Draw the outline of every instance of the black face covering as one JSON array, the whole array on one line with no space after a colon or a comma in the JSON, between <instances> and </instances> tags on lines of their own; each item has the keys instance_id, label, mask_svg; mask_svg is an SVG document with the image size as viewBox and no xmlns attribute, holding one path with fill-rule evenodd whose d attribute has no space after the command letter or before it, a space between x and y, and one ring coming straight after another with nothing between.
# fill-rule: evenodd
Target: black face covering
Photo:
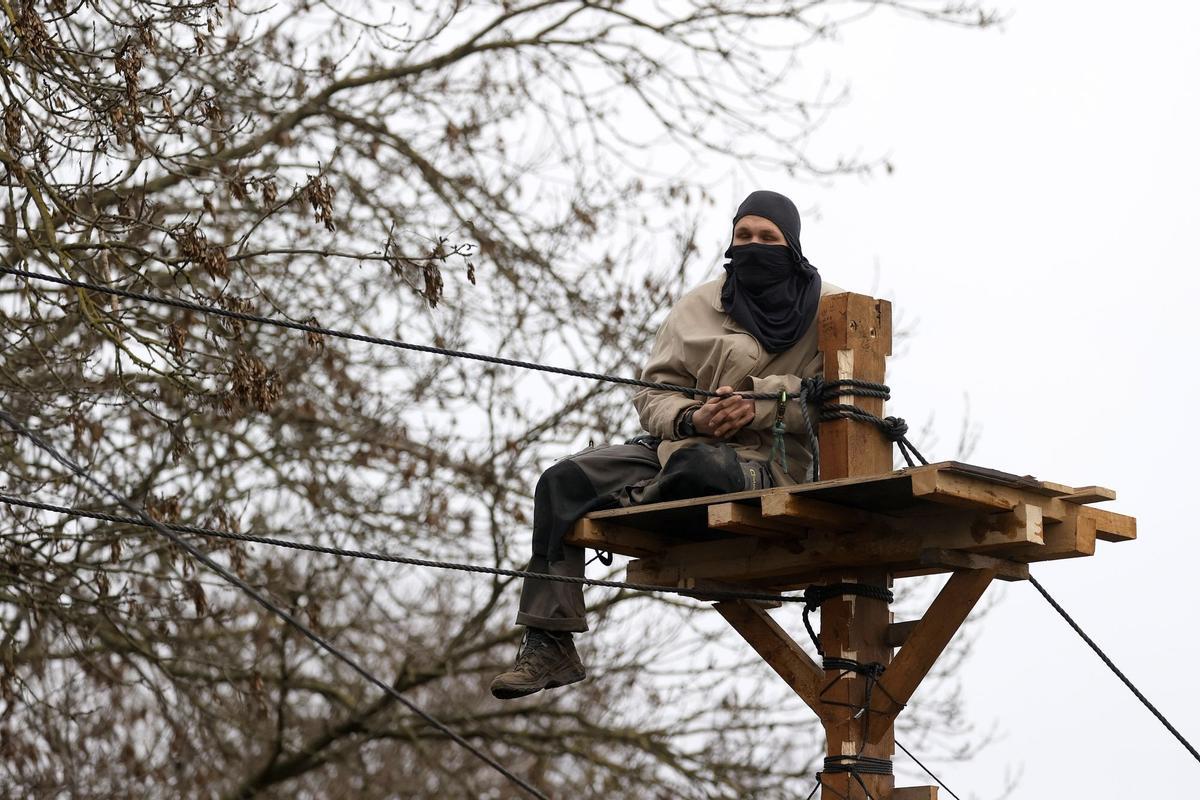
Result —
<instances>
[{"instance_id":1,"label":"black face covering","mask_svg":"<svg viewBox=\"0 0 1200 800\"><path fill-rule=\"evenodd\" d=\"M789 199L775 192L755 191L744 200L734 217L734 224L746 215L761 216L774 222L784 235L788 246L756 244L731 246L724 255L731 260L725 266L727 274L721 295L723 309L760 342L769 353L782 352L797 343L815 319L820 298L821 280L819 273L804 257L799 244L800 221L798 211Z\"/></svg>"}]
</instances>

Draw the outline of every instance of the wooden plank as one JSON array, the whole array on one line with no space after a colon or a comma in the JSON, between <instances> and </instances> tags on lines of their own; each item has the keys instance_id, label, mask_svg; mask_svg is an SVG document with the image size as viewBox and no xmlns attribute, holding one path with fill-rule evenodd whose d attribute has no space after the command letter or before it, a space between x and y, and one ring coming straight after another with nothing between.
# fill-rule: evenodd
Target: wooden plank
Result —
<instances>
[{"instance_id":1,"label":"wooden plank","mask_svg":"<svg viewBox=\"0 0 1200 800\"><path fill-rule=\"evenodd\" d=\"M931 465L897 471L882 475L855 476L837 479L823 479L819 482L708 496L591 512L587 515L588 519L621 521L630 525L638 517L646 516L651 517L657 513L727 502L758 504L761 498L777 494L802 496L814 493L819 494L831 491L862 487L863 492L868 492L871 484L901 480L907 482L909 472L936 469L941 465ZM905 493L910 495L906 486Z\"/></svg>"},{"instance_id":2,"label":"wooden plank","mask_svg":"<svg viewBox=\"0 0 1200 800\"><path fill-rule=\"evenodd\" d=\"M752 506L738 503L722 503L708 506L707 511L709 528L753 536L777 537L790 534L795 535L802 532L795 524L787 520L771 519L765 518L758 509Z\"/></svg>"},{"instance_id":3,"label":"wooden plank","mask_svg":"<svg viewBox=\"0 0 1200 800\"><path fill-rule=\"evenodd\" d=\"M1111 501L1116 499L1117 495L1114 490L1099 486L1088 486L1078 488L1061 498L1065 501L1080 504L1087 504L1101 502Z\"/></svg>"},{"instance_id":4,"label":"wooden plank","mask_svg":"<svg viewBox=\"0 0 1200 800\"><path fill-rule=\"evenodd\" d=\"M792 526L812 527L832 531L852 531L881 524L882 518L874 514L849 507L792 494L775 493L763 495L761 499L761 514L763 518L789 521Z\"/></svg>"},{"instance_id":5,"label":"wooden plank","mask_svg":"<svg viewBox=\"0 0 1200 800\"><path fill-rule=\"evenodd\" d=\"M890 647L897 648L902 646L909 636L920 620L909 620L911 621L893 622L888 626L885 638Z\"/></svg>"},{"instance_id":6,"label":"wooden plank","mask_svg":"<svg viewBox=\"0 0 1200 800\"><path fill-rule=\"evenodd\" d=\"M818 699L824 679L824 673L820 666L756 603L741 601L715 603L714 607L735 630L753 647L760 656L801 698L819 717L824 714L823 706Z\"/></svg>"},{"instance_id":7,"label":"wooden plank","mask_svg":"<svg viewBox=\"0 0 1200 800\"><path fill-rule=\"evenodd\" d=\"M893 791L892 800L938 800L938 786L921 786L919 787L898 787Z\"/></svg>"},{"instance_id":8,"label":"wooden plank","mask_svg":"<svg viewBox=\"0 0 1200 800\"><path fill-rule=\"evenodd\" d=\"M939 549L930 549L922 552L921 560L924 564L948 567L955 569L992 569L998 578L1009 581L1028 580L1031 575L1027 564L968 552Z\"/></svg>"},{"instance_id":9,"label":"wooden plank","mask_svg":"<svg viewBox=\"0 0 1200 800\"><path fill-rule=\"evenodd\" d=\"M1118 514L1107 510L1092 508L1081 509L1081 514L1095 522L1097 538L1111 542L1127 541L1135 539L1137 534L1136 521L1134 517Z\"/></svg>"},{"instance_id":10,"label":"wooden plank","mask_svg":"<svg viewBox=\"0 0 1200 800\"><path fill-rule=\"evenodd\" d=\"M1069 514L1068 506L1060 498L1050 497L1028 490L989 482L982 478L939 470L928 469L911 474L913 496L955 507L975 509L1011 510L1021 503L1039 506L1045 520L1054 522L1064 520Z\"/></svg>"},{"instance_id":11,"label":"wooden plank","mask_svg":"<svg viewBox=\"0 0 1200 800\"><path fill-rule=\"evenodd\" d=\"M888 712L873 714L868 739L872 741L881 740L891 732L895 717L910 698L995 577L994 569L956 571L943 587L879 682L880 694L894 700L898 705Z\"/></svg>"},{"instance_id":12,"label":"wooden plank","mask_svg":"<svg viewBox=\"0 0 1200 800\"><path fill-rule=\"evenodd\" d=\"M575 546L609 551L623 555L639 557L648 557L662 554L680 540L658 534L610 523L601 523L591 519L584 518L576 522L572 530L565 538L566 542Z\"/></svg>"},{"instance_id":13,"label":"wooden plank","mask_svg":"<svg viewBox=\"0 0 1200 800\"><path fill-rule=\"evenodd\" d=\"M891 565L921 566L920 551L933 547L981 552L999 551L1015 545L1038 547L1044 538L1041 522L1036 510L1024 509L1022 513L990 514L952 513L929 519L893 519L886 529L854 532L813 531L800 540L748 538L679 545L666 550L647 561L631 562L628 573L630 580L672 583L688 578L704 578L742 582L775 579L781 584L816 573Z\"/></svg>"},{"instance_id":14,"label":"wooden plank","mask_svg":"<svg viewBox=\"0 0 1200 800\"><path fill-rule=\"evenodd\" d=\"M1089 508L1071 505L1065 520L1058 522L1043 525L1043 542L1041 546L1033 547L1018 545L991 554L1012 560L1030 563L1068 558L1094 556L1096 544L1096 526L1094 518L1087 515Z\"/></svg>"}]
</instances>

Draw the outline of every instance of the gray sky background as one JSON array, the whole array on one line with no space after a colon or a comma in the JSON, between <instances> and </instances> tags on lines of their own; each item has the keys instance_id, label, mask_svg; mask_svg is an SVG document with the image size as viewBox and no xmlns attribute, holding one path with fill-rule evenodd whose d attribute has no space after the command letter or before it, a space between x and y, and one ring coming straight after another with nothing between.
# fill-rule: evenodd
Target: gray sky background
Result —
<instances>
[{"instance_id":1,"label":"gray sky background","mask_svg":"<svg viewBox=\"0 0 1200 800\"><path fill-rule=\"evenodd\" d=\"M918 426L934 414L939 440L925 452L933 460L952 456L966 396L982 436L971 462L1073 485L1101 484L1118 490L1119 499L1105 507L1139 517L1137 542L1099 545L1096 557L1037 566L1035 574L1188 738L1200 744L1200 706L1189 671L1197 659L1195 595L1197 544L1195 465L1200 439L1192 412L1200 385L1196 373L1200 170L1200 4L1160 0L1140 3L1012 1L1002 30L966 31L883 15L847 28L843 41L806 56L806 66L849 78L854 96L817 136L814 152L891 156L894 175L829 182L761 181L794 197L804 212L805 252L829 280L849 289L886 295L916 331L890 372L894 412ZM986 618L973 656L963 675L970 715L982 729L997 723L1001 739L969 764L945 763L935 769L959 795L989 798L1001 791L1006 769L1025 766L1017 798L1186 796L1200 774L1200 765L1151 717L1027 584L1001 584L1002 601ZM732 207L756 181L732 172L715 190ZM725 231L718 223L711 247L723 250Z\"/></svg>"}]
</instances>

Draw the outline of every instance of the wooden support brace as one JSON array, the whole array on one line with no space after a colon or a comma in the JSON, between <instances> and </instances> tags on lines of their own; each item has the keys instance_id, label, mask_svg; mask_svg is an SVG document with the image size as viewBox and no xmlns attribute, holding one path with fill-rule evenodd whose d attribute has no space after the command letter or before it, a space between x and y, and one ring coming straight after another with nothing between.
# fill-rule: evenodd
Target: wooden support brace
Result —
<instances>
[{"instance_id":1,"label":"wooden support brace","mask_svg":"<svg viewBox=\"0 0 1200 800\"><path fill-rule=\"evenodd\" d=\"M821 668L812 659L757 603L740 601L720 602L713 606L723 617L732 626L819 717L824 715L825 709L818 699L824 674Z\"/></svg>"},{"instance_id":2,"label":"wooden support brace","mask_svg":"<svg viewBox=\"0 0 1200 800\"><path fill-rule=\"evenodd\" d=\"M925 614L915 627L879 682L880 695L891 699L896 705L886 712L872 714L867 741L878 741L891 731L895 717L910 698L988 587L996 574L993 569L955 571Z\"/></svg>"},{"instance_id":3,"label":"wooden support brace","mask_svg":"<svg viewBox=\"0 0 1200 800\"><path fill-rule=\"evenodd\" d=\"M939 549L928 549L921 552L921 560L922 564L951 567L957 569L990 569L995 571L997 578L1008 581L1029 580L1030 572L1028 564L968 552Z\"/></svg>"}]
</instances>

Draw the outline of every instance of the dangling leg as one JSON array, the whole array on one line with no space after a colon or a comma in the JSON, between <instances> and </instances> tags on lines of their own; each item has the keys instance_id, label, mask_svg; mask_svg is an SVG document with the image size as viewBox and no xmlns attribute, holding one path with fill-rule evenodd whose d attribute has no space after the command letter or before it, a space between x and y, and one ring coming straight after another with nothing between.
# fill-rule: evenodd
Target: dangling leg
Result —
<instances>
[{"instance_id":1,"label":"dangling leg","mask_svg":"<svg viewBox=\"0 0 1200 800\"><path fill-rule=\"evenodd\" d=\"M655 450L641 445L614 445L587 450L555 463L539 478L534 497L533 552L529 568L533 572L578 577L584 576L584 550L562 541L576 521L589 511L619 506L618 493L628 485L649 480L660 470ZM588 630L582 585L527 578L523 585L516 623L528 627L515 667L494 679L491 690L496 697L507 699L582 680L586 676L570 634Z\"/></svg>"}]
</instances>

